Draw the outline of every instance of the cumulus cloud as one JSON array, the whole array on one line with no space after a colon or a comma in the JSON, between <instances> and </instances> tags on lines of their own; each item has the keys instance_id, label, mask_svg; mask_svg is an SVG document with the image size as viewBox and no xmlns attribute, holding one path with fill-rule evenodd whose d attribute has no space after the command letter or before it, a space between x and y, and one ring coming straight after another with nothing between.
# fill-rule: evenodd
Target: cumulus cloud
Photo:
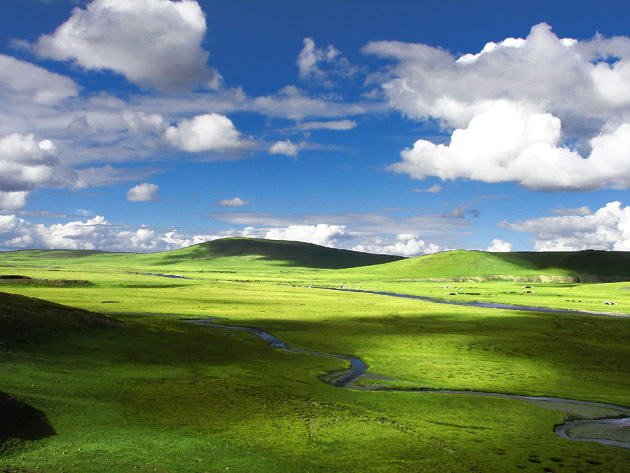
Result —
<instances>
[{"instance_id":1,"label":"cumulus cloud","mask_svg":"<svg viewBox=\"0 0 630 473\"><path fill-rule=\"evenodd\" d=\"M304 46L298 56L297 62L300 78L312 82L318 83L326 87L333 87L335 84L334 80L343 77L350 77L358 72L358 68L351 65L347 59L341 56L341 52L331 45L325 48L317 48L312 38L304 38Z\"/></svg>"},{"instance_id":2,"label":"cumulus cloud","mask_svg":"<svg viewBox=\"0 0 630 473\"><path fill-rule=\"evenodd\" d=\"M75 8L67 21L58 27L54 33L41 36L34 45L34 49L40 56L57 60L69 60L88 70L98 70L107 69L122 74L130 81L140 85L168 89L188 89L200 83L217 86L218 73L207 66L209 53L200 46L206 33L205 15L196 0L183 0L175 2L168 0L93 0L85 9Z\"/></svg>"},{"instance_id":3,"label":"cumulus cloud","mask_svg":"<svg viewBox=\"0 0 630 473\"><path fill-rule=\"evenodd\" d=\"M33 134L25 135L14 133L0 138L0 191L2 195L0 202L1 208L14 209L23 207L26 202L26 196L37 187L63 187L71 185L76 179L76 174L70 169L62 165L57 158L57 150L54 144L49 140L37 141Z\"/></svg>"},{"instance_id":4,"label":"cumulus cloud","mask_svg":"<svg viewBox=\"0 0 630 473\"><path fill-rule=\"evenodd\" d=\"M165 130L164 135L167 141L173 146L185 151L192 152L211 151L226 152L242 150L251 147L253 143L248 140L243 140L238 131L230 119L217 113L211 113L197 116L189 120L185 119L178 122L176 126L170 126Z\"/></svg>"},{"instance_id":5,"label":"cumulus cloud","mask_svg":"<svg viewBox=\"0 0 630 473\"><path fill-rule=\"evenodd\" d=\"M488 252L511 252L512 250L512 244L508 242L498 239L493 239L490 245L487 249Z\"/></svg>"},{"instance_id":6,"label":"cumulus cloud","mask_svg":"<svg viewBox=\"0 0 630 473\"><path fill-rule=\"evenodd\" d=\"M529 189L550 191L565 190L579 191L607 187L630 188L630 63L630 37L607 38L598 36L588 42L556 37L545 23L533 27L527 38L509 38L498 43L489 43L479 54L470 54L457 58L447 51L425 45L389 41L368 43L364 52L396 60L388 74L372 78L380 83L392 106L411 118L420 120L435 119L447 130L452 130L450 143L445 145L419 140L401 153L403 159L389 168L418 179L433 175L445 180L461 178L490 182L514 181Z\"/></svg>"},{"instance_id":7,"label":"cumulus cloud","mask_svg":"<svg viewBox=\"0 0 630 473\"><path fill-rule=\"evenodd\" d=\"M393 244L389 239L383 240L374 239L379 235L389 235L412 234L423 240L427 246L438 241L441 248L456 245L456 239L461 235L471 232L471 219L466 218L474 215L471 212L465 213L464 218L454 218L443 213L433 212L410 212L406 209L391 209L381 211L367 212L351 212L335 214L308 214L286 215L269 212L212 212L205 215L207 218L240 226L246 226L250 228L271 227L277 228L282 227L325 224L345 227L345 231L343 240L344 248L351 248L356 245L374 245L385 246ZM418 229L422 229L422 233L418 234ZM265 237L263 232L259 237Z\"/></svg>"},{"instance_id":8,"label":"cumulus cloud","mask_svg":"<svg viewBox=\"0 0 630 473\"><path fill-rule=\"evenodd\" d=\"M78 96L78 87L72 79L20 60L12 57L0 54L0 92L7 100L12 99L26 100L45 105L51 105L59 103L68 98Z\"/></svg>"},{"instance_id":9,"label":"cumulus cloud","mask_svg":"<svg viewBox=\"0 0 630 473\"><path fill-rule=\"evenodd\" d=\"M160 113L151 113L124 111L122 115L129 128L129 130L135 133L142 134L150 133L159 134L164 132L168 126L168 124Z\"/></svg>"},{"instance_id":10,"label":"cumulus cloud","mask_svg":"<svg viewBox=\"0 0 630 473\"><path fill-rule=\"evenodd\" d=\"M393 255L410 257L425 254L435 253L441 251L445 251L440 246L432 243L430 244L412 234L398 234L394 242L387 242L382 240L378 240L374 243L370 244L358 245L352 248L353 250L371 253Z\"/></svg>"},{"instance_id":11,"label":"cumulus cloud","mask_svg":"<svg viewBox=\"0 0 630 473\"><path fill-rule=\"evenodd\" d=\"M318 224L316 225L291 225L283 228L261 229L256 229L252 227L247 228L241 232L241 236L261 237L266 239L281 240L298 241L331 247L335 247L344 236L345 232L345 226L340 225Z\"/></svg>"},{"instance_id":12,"label":"cumulus cloud","mask_svg":"<svg viewBox=\"0 0 630 473\"><path fill-rule=\"evenodd\" d=\"M96 250L147 252L172 250L212 240L233 236L307 242L329 247L353 249L359 251L410 256L446 250L445 246L430 243L414 234L400 234L393 236L387 236L364 230L360 231L349 230L346 225L326 223L304 224L292 224L286 219L277 219L274 226L264 224L197 234L182 233L176 230L162 231L142 225L134 228L111 224L102 216L50 225L35 224L14 215L0 215L0 249L31 248L83 249ZM61 219L69 216L56 216Z\"/></svg>"},{"instance_id":13,"label":"cumulus cloud","mask_svg":"<svg viewBox=\"0 0 630 473\"><path fill-rule=\"evenodd\" d=\"M287 139L283 141L278 141L271 146L269 150L269 154L281 154L289 156L297 156L298 152L298 146Z\"/></svg>"},{"instance_id":14,"label":"cumulus cloud","mask_svg":"<svg viewBox=\"0 0 630 473\"><path fill-rule=\"evenodd\" d=\"M162 233L146 226L131 229L111 224L102 216L96 216L92 219L72 221L64 224L59 223L48 226L41 224L35 224L14 215L0 215L0 248L12 249L21 248L119 251L130 252L147 252L172 250L223 237L219 235L186 235L173 231Z\"/></svg>"},{"instance_id":15,"label":"cumulus cloud","mask_svg":"<svg viewBox=\"0 0 630 473\"><path fill-rule=\"evenodd\" d=\"M591 249L626 251L630 251L630 207L621 207L621 202L615 201L608 204L591 215L577 216L572 215L536 218L514 223L502 222L500 227L515 231L534 234L535 251L569 251Z\"/></svg>"},{"instance_id":16,"label":"cumulus cloud","mask_svg":"<svg viewBox=\"0 0 630 473\"><path fill-rule=\"evenodd\" d=\"M73 221L63 224L59 223L48 226L41 224L35 224L14 215L0 215L0 248L22 248L69 249L146 252L172 250L228 236L252 237L279 240L300 241L333 247L344 237L345 229L341 226L323 224L313 225L290 226L281 228L260 228L248 227L242 230L232 230L207 234L186 235L173 230L162 233L149 227L127 228L111 224L102 216L96 216L90 219Z\"/></svg>"},{"instance_id":17,"label":"cumulus cloud","mask_svg":"<svg viewBox=\"0 0 630 473\"><path fill-rule=\"evenodd\" d=\"M159 200L158 196L159 190L159 186L154 184L144 182L131 188L127 193L127 200L131 202L144 202L155 201Z\"/></svg>"},{"instance_id":18,"label":"cumulus cloud","mask_svg":"<svg viewBox=\"0 0 630 473\"><path fill-rule=\"evenodd\" d=\"M26 205L29 192L25 191L0 191L0 210L17 210L22 209Z\"/></svg>"},{"instance_id":19,"label":"cumulus cloud","mask_svg":"<svg viewBox=\"0 0 630 473\"><path fill-rule=\"evenodd\" d=\"M419 140L411 147L400 152L403 160L390 166L391 170L407 174L419 180L429 176L437 176L444 180L461 178L489 182L515 181L528 189L549 191L562 190L579 191L607 187L630 188L630 123L624 123L610 133L604 133L590 141L592 152L584 159L579 153L567 146L560 145L562 133L560 120L550 114L533 112L502 101L489 110L474 117L467 128L454 130L449 145L435 144L426 140Z\"/></svg>"},{"instance_id":20,"label":"cumulus cloud","mask_svg":"<svg viewBox=\"0 0 630 473\"><path fill-rule=\"evenodd\" d=\"M249 201L245 201L239 197L235 197L231 199L226 199L220 200L214 204L217 206L238 207L243 207L249 205Z\"/></svg>"}]
</instances>

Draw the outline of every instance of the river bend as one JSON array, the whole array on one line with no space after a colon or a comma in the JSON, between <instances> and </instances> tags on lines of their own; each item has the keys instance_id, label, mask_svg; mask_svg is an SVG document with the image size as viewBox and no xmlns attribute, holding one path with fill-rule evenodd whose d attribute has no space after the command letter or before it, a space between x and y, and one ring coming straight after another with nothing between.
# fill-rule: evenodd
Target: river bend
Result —
<instances>
[{"instance_id":1,"label":"river bend","mask_svg":"<svg viewBox=\"0 0 630 473\"><path fill-rule=\"evenodd\" d=\"M585 406L598 409L602 415L596 415L594 419L570 421L554 426L554 432L561 438L578 441L592 441L611 446L630 449L630 441L624 441L630 428L630 408L611 404L551 397L526 396L500 393L470 391L413 389L407 390L386 388L382 385L358 385L357 381L362 380L394 380L384 376L368 374L368 365L358 358L344 355L332 354L300 348L286 343L265 331L257 328L219 324L213 318L200 318L198 319L181 319L187 322L222 329L246 331L265 340L271 347L295 353L327 357L344 360L350 363L350 368L319 377L321 381L330 385L343 388L376 391L384 390L402 392L415 392L429 395L440 394L469 395L514 399L538 406L566 412L568 406ZM591 434L597 432L597 436Z\"/></svg>"}]
</instances>

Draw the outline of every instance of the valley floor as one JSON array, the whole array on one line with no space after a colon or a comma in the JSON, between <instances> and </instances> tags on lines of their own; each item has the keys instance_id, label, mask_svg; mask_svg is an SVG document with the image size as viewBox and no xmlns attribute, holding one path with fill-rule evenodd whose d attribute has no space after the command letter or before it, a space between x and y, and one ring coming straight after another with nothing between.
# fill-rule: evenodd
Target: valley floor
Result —
<instances>
[{"instance_id":1,"label":"valley floor","mask_svg":"<svg viewBox=\"0 0 630 473\"><path fill-rule=\"evenodd\" d=\"M448 394L341 389L321 382L318 378L347 367L347 361L274 349L245 331L196 326L181 318L213 317L228 325L257 327L298 348L360 358L387 388L465 390L563 398L630 406L630 319L574 314L514 311L459 306L351 292L319 290L308 286L350 287L467 300L489 300L551 307L602 310L604 299L617 302L603 310L628 314L629 284L534 284L534 289L515 282L460 283L396 281L361 276L360 272L291 269L222 273L159 267L77 266L59 259L53 268L24 263L0 268L2 274L21 275L40 280L2 280L0 291L30 296L109 315L121 323L81 330L58 321L58 308L45 308L39 325L0 333L0 392L41 412L48 427L1 437L0 463L6 471L83 472L165 471L172 472L235 471L277 472L372 471L426 472L439 471L624 472L630 470L630 451L593 442L578 442L557 437L553 428L566 420L610 415L606 408L564 406L561 411L506 398ZM174 274L189 278L169 278L141 273Z\"/></svg>"}]
</instances>

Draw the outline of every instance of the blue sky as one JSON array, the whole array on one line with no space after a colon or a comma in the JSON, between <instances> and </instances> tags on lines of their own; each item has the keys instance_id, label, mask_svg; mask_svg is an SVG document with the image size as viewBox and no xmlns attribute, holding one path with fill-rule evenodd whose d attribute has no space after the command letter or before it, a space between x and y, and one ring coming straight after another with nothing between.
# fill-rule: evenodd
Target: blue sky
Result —
<instances>
[{"instance_id":1,"label":"blue sky","mask_svg":"<svg viewBox=\"0 0 630 473\"><path fill-rule=\"evenodd\" d=\"M325 1L0 0L0 249L49 248L162 251L230 235L307 241L328 246L411 256L456 248L505 251L605 249L630 251L630 44L627 2L519 2Z\"/></svg>"}]
</instances>

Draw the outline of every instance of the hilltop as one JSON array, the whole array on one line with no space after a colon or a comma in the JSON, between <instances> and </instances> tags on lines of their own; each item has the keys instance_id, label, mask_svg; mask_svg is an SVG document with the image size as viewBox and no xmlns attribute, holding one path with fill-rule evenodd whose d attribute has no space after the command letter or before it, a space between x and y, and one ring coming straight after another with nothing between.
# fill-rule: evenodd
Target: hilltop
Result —
<instances>
[{"instance_id":1,"label":"hilltop","mask_svg":"<svg viewBox=\"0 0 630 473\"><path fill-rule=\"evenodd\" d=\"M166 263L179 263L192 260L197 261L210 261L222 258L254 258L262 261L296 267L327 269L337 269L375 265L401 260L404 257L366 253L355 251L331 248L313 244L293 241L271 240L233 237L206 242L179 250L155 254L162 255L162 260Z\"/></svg>"},{"instance_id":2,"label":"hilltop","mask_svg":"<svg viewBox=\"0 0 630 473\"><path fill-rule=\"evenodd\" d=\"M0 256L5 263L23 263L35 260L52 265L76 266L86 263L100 265L108 264L130 267L176 268L202 270L209 270L226 268L235 270L256 267L260 269L267 267L285 267L327 269L337 269L377 265L404 259L398 256L372 254L349 250L330 248L302 242L232 237L210 241L177 250L163 252L143 254L77 250L22 250L7 252Z\"/></svg>"},{"instance_id":3,"label":"hilltop","mask_svg":"<svg viewBox=\"0 0 630 473\"><path fill-rule=\"evenodd\" d=\"M477 251L456 250L420 256L369 268L363 268L362 273L397 279L477 279L481 280L506 279L539 281L550 280L570 280L574 282L609 282L630 280L630 252L620 252L589 250L573 252L518 252L496 253Z\"/></svg>"}]
</instances>

